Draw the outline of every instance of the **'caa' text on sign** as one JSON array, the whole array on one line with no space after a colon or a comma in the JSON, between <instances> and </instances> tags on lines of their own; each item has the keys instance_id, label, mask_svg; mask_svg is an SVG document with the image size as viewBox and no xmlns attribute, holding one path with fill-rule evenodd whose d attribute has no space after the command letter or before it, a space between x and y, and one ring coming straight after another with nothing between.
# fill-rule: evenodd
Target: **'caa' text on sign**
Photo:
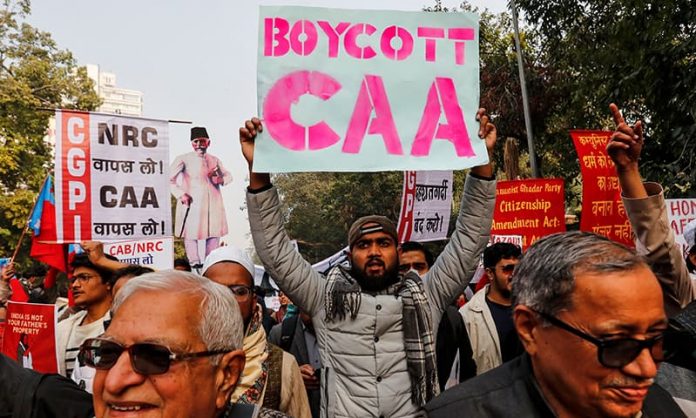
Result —
<instances>
[{"instance_id":1,"label":"'caa' text on sign","mask_svg":"<svg viewBox=\"0 0 696 418\"><path fill-rule=\"evenodd\" d=\"M164 121L82 112L56 111L57 134L56 143L55 175L57 242L79 242L83 240L96 240L103 241L171 236L171 217L169 193L169 179L168 123Z\"/></svg>"},{"instance_id":2,"label":"'caa' text on sign","mask_svg":"<svg viewBox=\"0 0 696 418\"><path fill-rule=\"evenodd\" d=\"M485 163L488 159L484 144L477 136L478 125L475 119L479 96L478 16L470 13L444 13L342 10L299 7L260 7L258 66L258 102L265 129L256 144L255 171L353 171L459 169Z\"/></svg>"}]
</instances>

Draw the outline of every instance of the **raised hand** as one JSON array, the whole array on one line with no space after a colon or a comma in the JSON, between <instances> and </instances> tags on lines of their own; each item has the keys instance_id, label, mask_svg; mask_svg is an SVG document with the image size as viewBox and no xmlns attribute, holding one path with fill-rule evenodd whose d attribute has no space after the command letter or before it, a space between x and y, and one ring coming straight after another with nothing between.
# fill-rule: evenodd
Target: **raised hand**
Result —
<instances>
[{"instance_id":1,"label":"raised hand","mask_svg":"<svg viewBox=\"0 0 696 418\"><path fill-rule=\"evenodd\" d=\"M1 272L0 279L7 282L8 281L14 277L15 275L14 263L10 262L3 266Z\"/></svg>"},{"instance_id":2,"label":"raised hand","mask_svg":"<svg viewBox=\"0 0 696 418\"><path fill-rule=\"evenodd\" d=\"M618 170L637 169L639 160L643 145L643 131L642 122L638 121L635 125L629 126L625 121L621 113L616 104L612 103L609 105L616 127L616 129L607 145L607 151Z\"/></svg>"},{"instance_id":3,"label":"raised hand","mask_svg":"<svg viewBox=\"0 0 696 418\"><path fill-rule=\"evenodd\" d=\"M485 140L487 150L490 156L492 156L497 139L497 129L494 124L490 120L490 118L487 114L485 108L481 108L477 110L476 119L480 125L478 134L480 138Z\"/></svg>"},{"instance_id":4,"label":"raised hand","mask_svg":"<svg viewBox=\"0 0 696 418\"><path fill-rule=\"evenodd\" d=\"M620 111L613 102L609 107L616 125L616 129L607 145L607 152L615 165L623 196L629 198L646 198L648 195L640 176L639 167L638 163L643 145L643 129L641 121L630 127L625 121Z\"/></svg>"},{"instance_id":5,"label":"raised hand","mask_svg":"<svg viewBox=\"0 0 696 418\"><path fill-rule=\"evenodd\" d=\"M476 120L479 121L479 129L478 136L485 141L487 151L489 158L489 163L481 166L477 166L472 168L471 172L479 176L486 177L493 177L494 173L492 163L495 145L497 141L497 129L494 124L490 121L490 117L486 113L486 109L481 108L477 111Z\"/></svg>"},{"instance_id":6,"label":"raised hand","mask_svg":"<svg viewBox=\"0 0 696 418\"><path fill-rule=\"evenodd\" d=\"M258 133L263 131L263 126L261 120L255 117L245 122L244 126L240 128L239 132L240 142L242 153L249 166L249 176L250 182L249 187L252 189L258 189L270 184L270 176L266 173L257 173L253 171L253 167L255 143L256 138Z\"/></svg>"},{"instance_id":7,"label":"raised hand","mask_svg":"<svg viewBox=\"0 0 696 418\"><path fill-rule=\"evenodd\" d=\"M250 170L251 170L253 163L255 140L258 133L263 131L263 126L260 120L255 117L245 122L244 126L240 128L239 133L242 152L245 159L249 165Z\"/></svg>"},{"instance_id":8,"label":"raised hand","mask_svg":"<svg viewBox=\"0 0 696 418\"><path fill-rule=\"evenodd\" d=\"M89 258L90 261L95 265L100 265L101 261L105 258L103 243L98 241L82 241L80 245Z\"/></svg>"}]
</instances>

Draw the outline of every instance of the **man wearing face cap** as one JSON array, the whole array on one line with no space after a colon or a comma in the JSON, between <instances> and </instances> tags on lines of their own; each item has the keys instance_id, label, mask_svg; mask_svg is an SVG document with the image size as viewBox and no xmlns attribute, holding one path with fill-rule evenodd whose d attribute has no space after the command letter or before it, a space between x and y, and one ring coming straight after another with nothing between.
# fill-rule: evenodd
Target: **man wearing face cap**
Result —
<instances>
[{"instance_id":1,"label":"man wearing face cap","mask_svg":"<svg viewBox=\"0 0 696 418\"><path fill-rule=\"evenodd\" d=\"M170 180L172 193L177 199L175 234L184 238L186 253L190 263L195 268L200 268L203 260L211 251L219 246L220 237L226 235L228 230L222 196L220 190L221 186L229 184L232 180L232 176L222 165L221 161L216 157L207 153L207 149L210 145L210 139L205 127L193 127L191 131L191 144L194 151L178 156L170 167L171 176ZM199 254L199 240L205 240L205 255Z\"/></svg>"},{"instance_id":2,"label":"man wearing face cap","mask_svg":"<svg viewBox=\"0 0 696 418\"><path fill-rule=\"evenodd\" d=\"M464 186L461 207L454 231L447 246L423 280L415 272L398 275L397 231L394 222L382 216L372 215L355 220L348 233L350 268L335 266L324 279L297 253L285 232L279 198L268 174L252 172L256 133L264 129L257 118L246 122L239 132L242 150L250 169L250 182L247 194L250 226L256 250L269 274L296 305L311 316L322 358L321 385L321 417L416 417L424 404L439 393L434 351L435 334L443 311L464 288L477 266L479 257L489 238L494 205L496 184L490 163L472 168ZM481 108L475 117L480 121L479 138L485 142L490 158L496 139L496 130Z\"/></svg>"}]
</instances>

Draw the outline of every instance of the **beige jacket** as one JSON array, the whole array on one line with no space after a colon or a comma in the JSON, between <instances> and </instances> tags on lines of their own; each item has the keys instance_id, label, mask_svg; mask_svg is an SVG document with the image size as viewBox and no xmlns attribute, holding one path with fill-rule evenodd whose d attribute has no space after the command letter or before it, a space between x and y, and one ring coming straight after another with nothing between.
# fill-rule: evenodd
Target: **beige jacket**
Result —
<instances>
[{"instance_id":1,"label":"beige jacket","mask_svg":"<svg viewBox=\"0 0 696 418\"><path fill-rule=\"evenodd\" d=\"M653 271L659 279L663 292L665 310L668 316L672 316L679 312L690 302L696 298L696 291L693 286L679 245L675 243L675 238L669 223L662 187L656 183L648 182L644 184L649 197L644 199L622 198L627 215L636 238L636 249L639 254L645 256Z\"/></svg>"},{"instance_id":2,"label":"beige jacket","mask_svg":"<svg viewBox=\"0 0 696 418\"><path fill-rule=\"evenodd\" d=\"M283 352L282 365L282 371L280 401L279 410L288 415L295 418L311 418L311 413L308 398L298 365L294 356L286 352ZM258 404L262 406L265 395L265 390L269 385L264 385L264 392L261 397Z\"/></svg>"},{"instance_id":3,"label":"beige jacket","mask_svg":"<svg viewBox=\"0 0 696 418\"><path fill-rule=\"evenodd\" d=\"M479 375L502 364L502 357L500 343L496 325L486 302L486 295L489 289L490 283L477 292L470 301L465 304L459 311L462 316L464 324L466 328L472 350L472 356L476 366L476 374Z\"/></svg>"}]
</instances>

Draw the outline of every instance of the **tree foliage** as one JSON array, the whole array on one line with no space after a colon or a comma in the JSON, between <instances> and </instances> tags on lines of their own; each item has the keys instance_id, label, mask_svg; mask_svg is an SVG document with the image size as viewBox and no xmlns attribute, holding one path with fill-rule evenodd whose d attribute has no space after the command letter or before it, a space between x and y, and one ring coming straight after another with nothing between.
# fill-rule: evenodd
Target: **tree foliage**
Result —
<instances>
[{"instance_id":1,"label":"tree foliage","mask_svg":"<svg viewBox=\"0 0 696 418\"><path fill-rule=\"evenodd\" d=\"M345 245L348 228L357 217L368 214L383 214L396 221L399 215L403 176L401 172L384 173L304 173L275 175L274 180L280 191L287 219L286 227L291 237L298 240L301 252L312 261L318 261L336 252ZM481 89L481 106L486 107L495 115L500 137L496 158L499 168L503 165L502 138L511 137L526 142L517 66L509 16L505 13L497 15L483 10L480 23ZM529 58L527 65L531 68L529 89L537 123L544 123L549 110L561 94L553 87L556 75L536 61ZM465 171L455 172L452 219L450 225L451 231L460 207ZM447 9L438 2L432 7L425 7L425 11L442 12L455 12L461 10L477 10L465 4L456 9ZM530 35L523 38L522 47L529 52L527 57L535 57L531 52L535 46ZM437 255L445 243L432 243L427 246ZM529 173L528 169L522 169L523 173Z\"/></svg>"},{"instance_id":2,"label":"tree foliage","mask_svg":"<svg viewBox=\"0 0 696 418\"><path fill-rule=\"evenodd\" d=\"M520 31L537 158L543 177L565 177L568 206L571 211L580 211L581 186L578 159L568 132L572 129L612 128L607 104L614 101L623 108L629 120L640 118L647 124L646 141L642 163L644 176L665 184L671 196L692 194L696 180L696 9L690 0L665 0L658 2L643 0L556 0L516 0L527 19ZM275 180L281 190L290 234L299 241L301 250L314 261L331 254L345 244L346 231L355 217L368 213L383 213L394 219L398 216L402 173L353 174L305 173L277 176ZM476 11L480 13L481 103L494 115L501 144L496 156L498 167L503 163L502 144L507 137L518 139L523 160L528 160L526 135L511 18L507 13L496 14L478 10L465 3L454 9L444 8L439 0L423 10L437 12ZM463 173L456 173L456 200L460 196ZM529 176L529 168L521 167L522 176ZM453 203L453 217L458 208L459 201Z\"/></svg>"},{"instance_id":3,"label":"tree foliage","mask_svg":"<svg viewBox=\"0 0 696 418\"><path fill-rule=\"evenodd\" d=\"M78 68L70 52L58 48L49 34L33 27L24 21L30 12L29 0L1 0L0 5L0 238L0 254L10 256L14 250L42 183L52 166L52 146L44 139L48 129L52 109L61 107L88 110L92 110L99 105L99 99L84 68ZM20 254L20 265L27 259L29 243L27 239Z\"/></svg>"},{"instance_id":4,"label":"tree foliage","mask_svg":"<svg viewBox=\"0 0 696 418\"><path fill-rule=\"evenodd\" d=\"M390 172L386 173L310 173L278 174L274 176L274 182L280 191L286 217L286 227L291 238L296 239L301 251L310 261L315 262L331 255L347 245L347 232L352 222L360 216L375 214L382 214L394 220L398 219L403 178L402 172Z\"/></svg>"},{"instance_id":5,"label":"tree foliage","mask_svg":"<svg viewBox=\"0 0 696 418\"><path fill-rule=\"evenodd\" d=\"M696 8L691 0L593 0L573 1L517 0L518 4L540 38L538 56L561 74L567 96L554 104L547 131L561 133L573 128L611 127L607 111L609 102L616 102L630 119L642 119L646 124L646 143L641 164L644 176L667 186L667 193L673 196L693 195L696 178ZM557 149L560 155L567 155L558 143L543 144L547 150ZM564 169L567 164L559 161L559 168Z\"/></svg>"}]
</instances>

